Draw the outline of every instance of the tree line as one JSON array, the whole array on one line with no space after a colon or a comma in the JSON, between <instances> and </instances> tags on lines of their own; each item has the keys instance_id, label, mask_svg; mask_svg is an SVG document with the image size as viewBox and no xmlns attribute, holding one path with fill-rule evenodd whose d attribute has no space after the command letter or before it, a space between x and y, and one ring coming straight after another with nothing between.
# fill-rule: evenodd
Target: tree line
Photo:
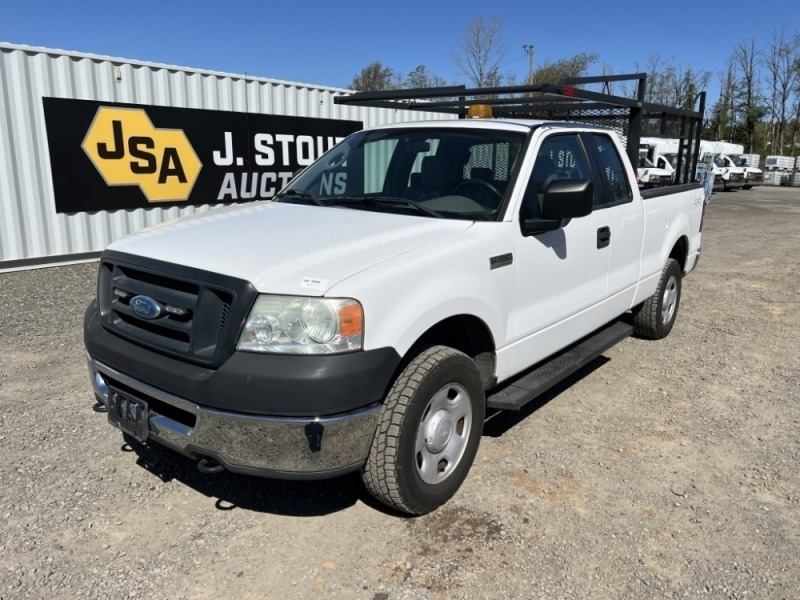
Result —
<instances>
[{"instance_id":1,"label":"tree line","mask_svg":"<svg viewBox=\"0 0 800 600\"><path fill-rule=\"evenodd\" d=\"M800 31L791 32L784 27L773 31L770 39L762 44L754 34L734 46L722 71L717 73L676 64L653 54L645 64L635 63L634 71L648 74L645 100L689 109L696 108L699 92L707 89L715 76L719 84L719 97L708 101L703 137L707 139L724 140L742 144L748 153L798 156L800 140ZM594 52L581 52L566 58L545 61L534 67L533 46L522 45L530 60L530 68L523 80L506 67L507 52L500 19L477 17L468 24L459 47L452 55L453 63L469 86L480 88L504 85L556 83L565 78L585 76L597 68L600 57ZM451 84L422 64L406 74L375 60L355 74L349 87L361 91L436 87ZM637 91L633 84L617 83L606 87L605 91L634 98ZM614 74L613 67L604 63L600 67L602 74Z\"/></svg>"}]
</instances>

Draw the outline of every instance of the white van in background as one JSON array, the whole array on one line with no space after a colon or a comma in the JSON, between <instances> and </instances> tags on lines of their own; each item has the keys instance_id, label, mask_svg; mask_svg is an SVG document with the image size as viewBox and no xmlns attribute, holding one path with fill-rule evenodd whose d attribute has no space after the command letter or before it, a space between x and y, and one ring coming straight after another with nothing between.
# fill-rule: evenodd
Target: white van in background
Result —
<instances>
[{"instance_id":1,"label":"white van in background","mask_svg":"<svg viewBox=\"0 0 800 600\"><path fill-rule=\"evenodd\" d=\"M724 191L741 188L746 184L744 168L736 165L726 154L726 149L729 144L725 142L700 140L700 154L701 158L711 155L713 159L712 163L716 181L717 177L721 178Z\"/></svg>"},{"instance_id":2,"label":"white van in background","mask_svg":"<svg viewBox=\"0 0 800 600\"><path fill-rule=\"evenodd\" d=\"M671 177L674 176L677 161L679 140L675 139L655 137L642 137L640 143L640 154L645 154L655 167L667 171Z\"/></svg>"},{"instance_id":3,"label":"white van in background","mask_svg":"<svg viewBox=\"0 0 800 600\"><path fill-rule=\"evenodd\" d=\"M679 140L672 138L650 137L642 137L640 143L640 154L646 155L656 168L664 170L670 177L670 181L674 181L674 175L677 167L679 152ZM724 186L721 174L715 174L715 180L714 191L722 190ZM684 154L684 165L689 160L686 154ZM698 180L698 173L695 173L695 180Z\"/></svg>"},{"instance_id":4,"label":"white van in background","mask_svg":"<svg viewBox=\"0 0 800 600\"><path fill-rule=\"evenodd\" d=\"M749 189L755 185L760 185L764 178L763 171L758 168L758 155L744 155L742 145L724 142L701 140L699 153L701 160L705 160L711 167L714 178L714 191L727 190L740 188ZM674 138L642 137L640 144L640 152L646 154L650 161L658 168L664 169L672 175L676 168L679 150L679 140Z\"/></svg>"},{"instance_id":5,"label":"white van in background","mask_svg":"<svg viewBox=\"0 0 800 600\"><path fill-rule=\"evenodd\" d=\"M638 165L636 166L637 180L640 189L662 186L670 184L673 178L674 170L671 166L669 170L662 168L658 168L648 157L646 152L640 151Z\"/></svg>"},{"instance_id":6,"label":"white van in background","mask_svg":"<svg viewBox=\"0 0 800 600\"><path fill-rule=\"evenodd\" d=\"M744 154L744 145L725 142L719 142L722 146L723 152L721 156L726 167L739 167L743 169L745 181L741 188L750 190L753 186L762 185L764 181L764 172L759 167L759 155L755 154Z\"/></svg>"}]
</instances>

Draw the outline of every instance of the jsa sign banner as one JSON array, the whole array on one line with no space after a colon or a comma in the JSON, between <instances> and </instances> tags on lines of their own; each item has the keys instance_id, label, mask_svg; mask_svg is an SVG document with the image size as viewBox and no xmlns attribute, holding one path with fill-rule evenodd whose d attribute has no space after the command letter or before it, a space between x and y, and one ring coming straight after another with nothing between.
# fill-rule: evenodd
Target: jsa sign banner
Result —
<instances>
[{"instance_id":1,"label":"jsa sign banner","mask_svg":"<svg viewBox=\"0 0 800 600\"><path fill-rule=\"evenodd\" d=\"M58 213L108 211L158 206L228 203L270 198L288 182L294 172L306 166L348 135L362 128L362 122L167 107L135 105L43 97L56 207Z\"/></svg>"}]
</instances>

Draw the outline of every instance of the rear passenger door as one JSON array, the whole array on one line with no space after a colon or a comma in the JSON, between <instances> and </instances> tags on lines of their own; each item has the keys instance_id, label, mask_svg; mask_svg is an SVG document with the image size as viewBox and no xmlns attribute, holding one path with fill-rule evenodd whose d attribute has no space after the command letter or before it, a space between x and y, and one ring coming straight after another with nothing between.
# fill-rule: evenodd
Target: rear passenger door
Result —
<instances>
[{"instance_id":1,"label":"rear passenger door","mask_svg":"<svg viewBox=\"0 0 800 600\"><path fill-rule=\"evenodd\" d=\"M629 175L625 168L624 158L608 133L586 133L581 135L596 167L597 181L595 212L608 214L609 228L606 242L609 253L607 319L621 314L630 308L640 276L641 251L644 232L644 217L641 196L631 186Z\"/></svg>"}]
</instances>

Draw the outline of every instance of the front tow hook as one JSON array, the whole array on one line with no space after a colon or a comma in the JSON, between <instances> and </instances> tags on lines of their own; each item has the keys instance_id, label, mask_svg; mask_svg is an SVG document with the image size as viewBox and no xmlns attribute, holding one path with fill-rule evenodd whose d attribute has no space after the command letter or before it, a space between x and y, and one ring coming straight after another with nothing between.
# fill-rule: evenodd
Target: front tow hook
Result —
<instances>
[{"instance_id":1,"label":"front tow hook","mask_svg":"<svg viewBox=\"0 0 800 600\"><path fill-rule=\"evenodd\" d=\"M213 459L206 458L202 458L197 462L197 467L199 471L205 474L217 474L223 471L224 467L220 463Z\"/></svg>"}]
</instances>

